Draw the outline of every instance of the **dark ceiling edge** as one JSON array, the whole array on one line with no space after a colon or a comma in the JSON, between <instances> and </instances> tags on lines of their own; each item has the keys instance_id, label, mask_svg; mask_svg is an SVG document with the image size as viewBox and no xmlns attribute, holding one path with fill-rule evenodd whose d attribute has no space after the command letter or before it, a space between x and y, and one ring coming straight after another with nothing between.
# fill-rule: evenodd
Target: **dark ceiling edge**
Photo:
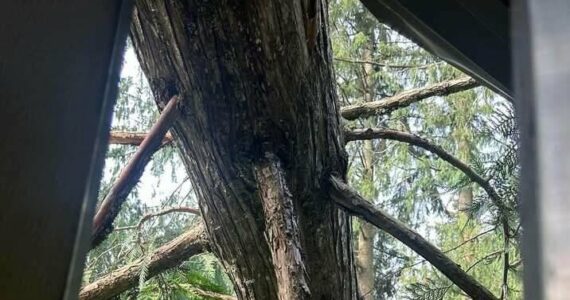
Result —
<instances>
[{"instance_id":1,"label":"dark ceiling edge","mask_svg":"<svg viewBox=\"0 0 570 300\"><path fill-rule=\"evenodd\" d=\"M443 59L455 67L471 76L510 101L512 101L512 89L508 88L497 80L482 68L474 62L439 34L432 29L396 0L361 0L365 7L381 22L391 27L416 43L426 50Z\"/></svg>"},{"instance_id":2,"label":"dark ceiling edge","mask_svg":"<svg viewBox=\"0 0 570 300\"><path fill-rule=\"evenodd\" d=\"M104 88L104 95L95 146L86 184L84 196L82 202L78 226L75 238L72 255L68 271L64 293L62 299L67 300L73 300L78 298L86 256L90 248L91 234L91 226L99 188L101 179L105 156L108 145L110 122L117 95L121 68L134 4L134 0L121 0L114 38L110 60L107 73L107 79Z\"/></svg>"}]
</instances>

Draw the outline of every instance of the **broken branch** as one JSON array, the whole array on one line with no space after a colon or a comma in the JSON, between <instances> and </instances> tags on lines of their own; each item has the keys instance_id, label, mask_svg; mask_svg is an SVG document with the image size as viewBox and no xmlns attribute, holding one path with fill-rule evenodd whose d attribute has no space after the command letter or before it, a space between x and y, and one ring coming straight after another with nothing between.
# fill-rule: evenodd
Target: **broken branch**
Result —
<instances>
[{"instance_id":1,"label":"broken branch","mask_svg":"<svg viewBox=\"0 0 570 300\"><path fill-rule=\"evenodd\" d=\"M141 177L145 167L154 153L157 151L165 135L178 115L177 102L178 104L178 96L174 96L170 100L162 112L157 122L155 123L146 137L142 142L134 155L129 161L102 202L97 211L93 220L92 233L92 248L101 243L112 230L112 225L124 201Z\"/></svg>"},{"instance_id":2,"label":"broken branch","mask_svg":"<svg viewBox=\"0 0 570 300\"><path fill-rule=\"evenodd\" d=\"M346 119L351 120L368 117L375 115L380 115L388 113L396 109L406 107L414 103L427 98L435 96L443 96L467 90L479 86L479 83L469 77L463 77L461 78L442 82L422 88L413 89L399 93L393 96L382 99L381 100L346 106L341 108L341 116Z\"/></svg>"}]
</instances>

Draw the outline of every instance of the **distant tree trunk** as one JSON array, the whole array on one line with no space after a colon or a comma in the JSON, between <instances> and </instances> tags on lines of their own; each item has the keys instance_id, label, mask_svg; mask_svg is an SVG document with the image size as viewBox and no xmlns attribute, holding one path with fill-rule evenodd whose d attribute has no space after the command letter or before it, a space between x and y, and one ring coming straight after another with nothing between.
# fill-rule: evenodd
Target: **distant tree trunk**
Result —
<instances>
[{"instance_id":1,"label":"distant tree trunk","mask_svg":"<svg viewBox=\"0 0 570 300\"><path fill-rule=\"evenodd\" d=\"M471 207L473 200L473 189L470 183L468 185L462 188L461 189L459 193L458 200L458 209L460 213L466 213L469 208Z\"/></svg>"},{"instance_id":2,"label":"distant tree trunk","mask_svg":"<svg viewBox=\"0 0 570 300\"><path fill-rule=\"evenodd\" d=\"M374 257L373 252L375 235L376 237L377 230L374 226L363 220L359 220L360 226L357 238L357 245L358 249L356 253L357 272L357 276L360 294L363 300L373 300L375 295L375 278ZM362 184L365 188L364 194L366 198L372 200L376 199L377 192L374 184L375 156L374 141L370 140L364 140L362 149L363 169ZM374 100L373 71L372 65L367 64L362 67L364 72L363 81L364 98L367 104ZM370 42L363 51L363 60L372 60L372 45ZM371 117L370 117L365 120L366 125L370 127L376 126Z\"/></svg>"},{"instance_id":3,"label":"distant tree trunk","mask_svg":"<svg viewBox=\"0 0 570 300\"><path fill-rule=\"evenodd\" d=\"M471 206L473 202L473 188L471 182L461 189L459 193L457 206L460 213L465 213ZM461 160L467 164L471 164L471 152L469 142L465 138L461 138L458 142L458 150L459 154L458 156Z\"/></svg>"},{"instance_id":4,"label":"distant tree trunk","mask_svg":"<svg viewBox=\"0 0 570 300\"><path fill-rule=\"evenodd\" d=\"M365 221L361 221L360 228L357 237L358 235L357 245L358 249L356 257L358 282L359 290L363 300L370 300L374 299L375 292L374 261L373 250L374 240L377 229L372 225Z\"/></svg>"},{"instance_id":5,"label":"distant tree trunk","mask_svg":"<svg viewBox=\"0 0 570 300\"><path fill-rule=\"evenodd\" d=\"M360 294L363 300L370 300L374 299L375 277L374 259L373 252L374 240L377 230L373 225L363 220L359 220L360 226L357 236L357 249L356 253L357 275ZM362 181L366 190L364 194L370 199L374 199L376 194L374 186L374 154L373 141L366 139L363 143L363 159L364 169Z\"/></svg>"},{"instance_id":6,"label":"distant tree trunk","mask_svg":"<svg viewBox=\"0 0 570 300\"><path fill-rule=\"evenodd\" d=\"M338 209L328 197L329 176L334 173L344 178L346 170L346 156L343 147L327 31L327 9L324 1L171 1L139 0L136 5L131 35L136 51L159 107L175 93L181 96L181 118L175 122L172 132L182 153L184 163L198 192L202 212L213 250L224 266L240 299L357 299L357 289L352 252L350 218Z\"/></svg>"}]
</instances>

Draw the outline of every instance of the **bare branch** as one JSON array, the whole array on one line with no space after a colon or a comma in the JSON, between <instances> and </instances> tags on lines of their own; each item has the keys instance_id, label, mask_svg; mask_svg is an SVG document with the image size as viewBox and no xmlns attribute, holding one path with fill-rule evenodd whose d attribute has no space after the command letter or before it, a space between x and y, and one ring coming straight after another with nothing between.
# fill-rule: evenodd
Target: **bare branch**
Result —
<instances>
[{"instance_id":1,"label":"bare branch","mask_svg":"<svg viewBox=\"0 0 570 300\"><path fill-rule=\"evenodd\" d=\"M350 63L359 64L366 64L383 67L398 69L405 69L416 68L420 69L425 68L436 64L416 65L398 65L380 62L365 60L353 59L347 58L335 57L334 60L339 61Z\"/></svg>"},{"instance_id":2,"label":"bare branch","mask_svg":"<svg viewBox=\"0 0 570 300\"><path fill-rule=\"evenodd\" d=\"M140 145L145 138L146 138L147 134L146 132L136 132L114 131L110 131L109 144L113 144L128 145L136 146ZM167 132L163 139L161 143L162 146L167 145L173 142L173 136Z\"/></svg>"},{"instance_id":3,"label":"bare branch","mask_svg":"<svg viewBox=\"0 0 570 300\"><path fill-rule=\"evenodd\" d=\"M148 135L142 142L134 155L121 172L118 178L96 212L93 222L92 233L92 248L101 243L112 230L112 224L126 198L139 180L147 164L152 156L158 149L166 133L171 126L172 122L178 115L177 102L178 104L178 96L173 96L165 107L158 120L151 129Z\"/></svg>"},{"instance_id":4,"label":"bare branch","mask_svg":"<svg viewBox=\"0 0 570 300\"><path fill-rule=\"evenodd\" d=\"M345 138L347 142L358 140L385 139L394 140L407 143L424 149L436 155L461 171L471 180L481 186L489 196L502 215L506 216L507 209L503 204L498 194L488 181L478 174L469 166L440 147L423 138L413 134L405 132L381 128L367 128L365 129L345 130Z\"/></svg>"},{"instance_id":5,"label":"bare branch","mask_svg":"<svg viewBox=\"0 0 570 300\"><path fill-rule=\"evenodd\" d=\"M128 230L132 229L136 229L140 230L142 226L144 223L152 218L175 212L180 212L189 213L197 215L201 215L199 209L187 207L171 207L173 208L168 208L155 213L150 213L143 216L136 225L127 226L123 227L115 228L115 231Z\"/></svg>"},{"instance_id":6,"label":"bare branch","mask_svg":"<svg viewBox=\"0 0 570 300\"><path fill-rule=\"evenodd\" d=\"M137 284L141 270L145 264L148 268L148 279L166 270L177 266L186 260L195 255L203 253L208 250L208 241L206 232L202 224L186 232L157 249L151 255L148 262L141 258L132 263L118 269L87 285L81 289L79 298L83 300L104 299L108 299L119 294Z\"/></svg>"},{"instance_id":7,"label":"bare branch","mask_svg":"<svg viewBox=\"0 0 570 300\"><path fill-rule=\"evenodd\" d=\"M370 202L363 198L342 181L334 176L330 179L331 186L330 195L336 203L350 213L372 224L391 235L409 247L428 261L461 289L474 299L497 299L492 293L467 273L458 265L450 259L440 250L416 232L402 223L380 210L376 209Z\"/></svg>"},{"instance_id":8,"label":"bare branch","mask_svg":"<svg viewBox=\"0 0 570 300\"><path fill-rule=\"evenodd\" d=\"M346 119L351 120L359 118L369 117L375 115L380 115L388 113L396 109L409 106L411 104L430 97L437 96L442 96L467 90L479 86L479 83L473 79L468 77L463 77L461 78L442 82L422 88L414 89L402 92L390 97L385 98L381 100L346 106L341 108L341 116Z\"/></svg>"}]
</instances>

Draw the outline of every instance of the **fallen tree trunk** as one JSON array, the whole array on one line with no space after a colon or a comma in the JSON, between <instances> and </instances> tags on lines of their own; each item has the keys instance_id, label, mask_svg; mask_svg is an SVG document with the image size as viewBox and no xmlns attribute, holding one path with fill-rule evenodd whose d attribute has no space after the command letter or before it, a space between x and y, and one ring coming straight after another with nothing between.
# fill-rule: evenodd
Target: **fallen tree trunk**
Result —
<instances>
[{"instance_id":1,"label":"fallen tree trunk","mask_svg":"<svg viewBox=\"0 0 570 300\"><path fill-rule=\"evenodd\" d=\"M467 294L474 299L483 300L495 300L497 299L491 292L463 270L440 250L416 232L397 220L383 212L375 208L370 202L363 198L341 180L335 177L331 177L331 197L337 204L352 214L376 226L394 237L409 247L423 257Z\"/></svg>"},{"instance_id":2,"label":"fallen tree trunk","mask_svg":"<svg viewBox=\"0 0 570 300\"><path fill-rule=\"evenodd\" d=\"M166 270L174 267L193 256L205 252L208 248L208 239L204 228L201 224L190 230L164 245L154 251L147 263L143 258L118 269L83 287L80 292L79 298L83 300L99 300L108 299L121 293L134 286L138 283L142 267L146 264L148 269L147 279L152 277Z\"/></svg>"},{"instance_id":3,"label":"fallen tree trunk","mask_svg":"<svg viewBox=\"0 0 570 300\"><path fill-rule=\"evenodd\" d=\"M410 90L399 93L393 96L376 101L346 106L341 108L341 113L342 117L348 120L353 120L359 118L363 118L377 115L386 114L394 110L411 105L411 104L433 96L443 96L467 90L479 86L479 83L473 79L468 77L461 78L442 82L425 87Z\"/></svg>"}]
</instances>

